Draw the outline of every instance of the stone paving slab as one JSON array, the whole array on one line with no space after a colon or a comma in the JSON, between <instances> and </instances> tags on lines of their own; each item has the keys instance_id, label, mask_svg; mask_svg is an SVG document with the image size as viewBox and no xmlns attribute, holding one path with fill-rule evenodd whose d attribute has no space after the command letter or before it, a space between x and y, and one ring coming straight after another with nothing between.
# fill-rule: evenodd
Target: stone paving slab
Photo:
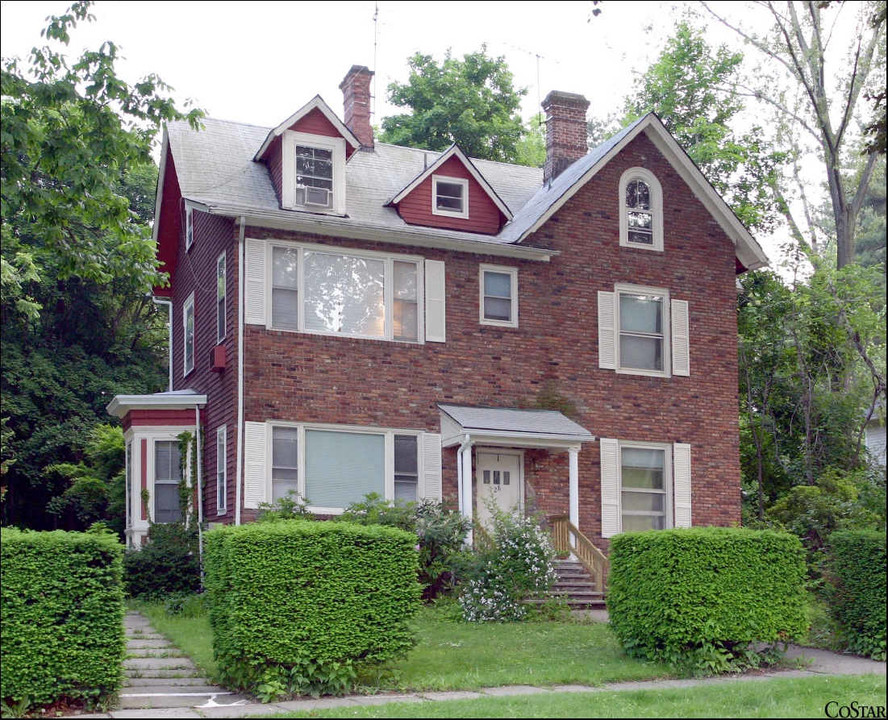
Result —
<instances>
[{"instance_id":1,"label":"stone paving slab","mask_svg":"<svg viewBox=\"0 0 888 720\"><path fill-rule=\"evenodd\" d=\"M483 697L481 693L472 691L431 691L421 693L419 696L427 700L435 701L458 700L471 700Z\"/></svg>"},{"instance_id":2,"label":"stone paving slab","mask_svg":"<svg viewBox=\"0 0 888 720\"><path fill-rule=\"evenodd\" d=\"M205 718L239 718L259 715L280 714L291 710L278 704L267 704L249 703L238 705L225 706L221 704L211 707L197 706L194 710L200 714L199 716Z\"/></svg>"},{"instance_id":3,"label":"stone paving slab","mask_svg":"<svg viewBox=\"0 0 888 720\"><path fill-rule=\"evenodd\" d=\"M206 682L201 673L196 669L171 669L149 670L134 669L125 669L125 674L128 679L157 679L170 680L180 678L199 678L202 682Z\"/></svg>"},{"instance_id":4,"label":"stone paving slab","mask_svg":"<svg viewBox=\"0 0 888 720\"><path fill-rule=\"evenodd\" d=\"M127 643L127 649L134 649L168 648L175 649L174 645L164 638L158 639L141 639L131 638Z\"/></svg>"},{"instance_id":5,"label":"stone paving slab","mask_svg":"<svg viewBox=\"0 0 888 720\"><path fill-rule=\"evenodd\" d=\"M120 709L141 708L176 708L187 707L194 708L199 707L210 700L214 700L220 704L227 704L246 699L241 696L236 696L232 693L226 691L220 692L201 693L185 696L178 694L154 694L145 696L131 695L120 695Z\"/></svg>"},{"instance_id":6,"label":"stone paving slab","mask_svg":"<svg viewBox=\"0 0 888 720\"><path fill-rule=\"evenodd\" d=\"M156 718L160 720L167 718L179 718L186 719L203 717L198 712L189 708L183 708L136 709L117 710L104 717L119 718Z\"/></svg>"},{"instance_id":7,"label":"stone paving slab","mask_svg":"<svg viewBox=\"0 0 888 720\"><path fill-rule=\"evenodd\" d=\"M480 692L485 695L494 696L506 696L529 695L549 693L548 689L540 687L524 685L512 685L510 686L505 686L486 688L482 688Z\"/></svg>"},{"instance_id":8,"label":"stone paving slab","mask_svg":"<svg viewBox=\"0 0 888 720\"><path fill-rule=\"evenodd\" d=\"M201 684L183 685L177 685L165 680L154 679L153 684L127 687L121 692L120 697L126 697L145 696L151 694L189 696L201 697L213 695L229 695L233 693L222 687L210 684L205 681ZM204 680L201 678L193 678L191 679Z\"/></svg>"},{"instance_id":9,"label":"stone paving slab","mask_svg":"<svg viewBox=\"0 0 888 720\"><path fill-rule=\"evenodd\" d=\"M124 669L129 669L145 671L179 669L195 669L195 666L189 658L180 655L175 657L130 657L124 661Z\"/></svg>"}]
</instances>

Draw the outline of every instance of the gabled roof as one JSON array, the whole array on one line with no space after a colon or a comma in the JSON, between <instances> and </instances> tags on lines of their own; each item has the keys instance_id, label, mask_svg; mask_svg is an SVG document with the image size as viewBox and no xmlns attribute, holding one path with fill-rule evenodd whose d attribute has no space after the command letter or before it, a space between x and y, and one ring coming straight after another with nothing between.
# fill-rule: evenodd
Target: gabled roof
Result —
<instances>
[{"instance_id":1,"label":"gabled roof","mask_svg":"<svg viewBox=\"0 0 888 720\"><path fill-rule=\"evenodd\" d=\"M715 219L734 244L738 260L748 269L755 269L768 265L768 259L761 247L654 113L648 113L628 126L570 166L548 185L543 186L503 229L500 235L507 242L520 243L539 228L617 154L642 132L652 141Z\"/></svg>"},{"instance_id":2,"label":"gabled roof","mask_svg":"<svg viewBox=\"0 0 888 720\"><path fill-rule=\"evenodd\" d=\"M455 143L445 151L427 168L416 176L410 183L394 196L388 204L396 205L406 197L427 178L431 177L450 158L455 157L460 161L492 201L508 220L512 219L513 215L509 208L503 201L473 163Z\"/></svg>"},{"instance_id":3,"label":"gabled roof","mask_svg":"<svg viewBox=\"0 0 888 720\"><path fill-rule=\"evenodd\" d=\"M296 123L314 110L320 111L354 149L360 148L361 144L357 138L329 107L320 95L316 95L312 100L297 111L281 124L269 132L253 159L257 161L261 160L275 138L281 135Z\"/></svg>"}]
</instances>

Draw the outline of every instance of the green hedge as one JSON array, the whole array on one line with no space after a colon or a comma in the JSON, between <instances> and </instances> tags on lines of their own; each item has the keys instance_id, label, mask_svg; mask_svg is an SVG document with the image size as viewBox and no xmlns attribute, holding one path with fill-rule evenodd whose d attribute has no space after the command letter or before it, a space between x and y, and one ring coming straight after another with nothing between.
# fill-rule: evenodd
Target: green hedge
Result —
<instances>
[{"instance_id":1,"label":"green hedge","mask_svg":"<svg viewBox=\"0 0 888 720\"><path fill-rule=\"evenodd\" d=\"M834 533L829 537L830 557L830 574L834 589L831 605L832 612L840 626L851 651L883 660L886 655L886 536L884 532L868 531L843 531Z\"/></svg>"},{"instance_id":2,"label":"green hedge","mask_svg":"<svg viewBox=\"0 0 888 720\"><path fill-rule=\"evenodd\" d=\"M393 528L295 520L216 529L206 535L205 583L209 596L214 652L223 682L255 693L264 699L304 693L338 692L349 688L358 664L386 661L405 652L415 642L407 621L419 605L421 588L417 581L416 536Z\"/></svg>"},{"instance_id":3,"label":"green hedge","mask_svg":"<svg viewBox=\"0 0 888 720\"><path fill-rule=\"evenodd\" d=\"M749 647L755 642L773 643L801 636L805 632L804 552L798 539L790 534L734 528L694 528L618 535L612 540L607 604L613 629L629 655L684 665L706 672L718 672L758 663L758 658Z\"/></svg>"},{"instance_id":4,"label":"green hedge","mask_svg":"<svg viewBox=\"0 0 888 720\"><path fill-rule=\"evenodd\" d=\"M0 683L2 699L6 705L24 707L46 705L61 700L84 700L89 704L99 703L118 691L122 682L122 663L125 653L123 618L122 562L123 548L113 535L65 532L23 532L13 528L4 528L0 537L3 575L0 623L2 630Z\"/></svg>"}]
</instances>

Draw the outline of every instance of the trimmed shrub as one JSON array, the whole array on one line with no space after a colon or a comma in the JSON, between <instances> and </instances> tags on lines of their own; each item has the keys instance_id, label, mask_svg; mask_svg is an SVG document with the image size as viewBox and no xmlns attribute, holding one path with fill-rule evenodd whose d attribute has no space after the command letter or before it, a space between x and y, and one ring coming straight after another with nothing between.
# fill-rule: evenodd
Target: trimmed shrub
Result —
<instances>
[{"instance_id":1,"label":"trimmed shrub","mask_svg":"<svg viewBox=\"0 0 888 720\"><path fill-rule=\"evenodd\" d=\"M775 644L803 636L806 629L804 580L806 572L803 547L797 537L786 533L730 528L693 528L616 535L611 544L607 605L613 630L629 655L688 667L702 673L733 671L760 664L764 658L753 650L753 643Z\"/></svg>"},{"instance_id":2,"label":"trimmed shrub","mask_svg":"<svg viewBox=\"0 0 888 720\"><path fill-rule=\"evenodd\" d=\"M223 683L271 699L294 694L340 693L350 688L359 665L385 662L407 651L415 642L407 621L419 605L420 587L416 579L417 567L416 538L408 533L388 527L292 520L215 529L206 535L205 571L215 655Z\"/></svg>"},{"instance_id":3,"label":"trimmed shrub","mask_svg":"<svg viewBox=\"0 0 888 720\"><path fill-rule=\"evenodd\" d=\"M3 528L0 535L3 576L0 621L2 628L0 691L3 703L18 710L65 701L84 701L90 706L104 702L121 688L125 644L123 624L124 611L121 562L123 548L113 535L104 533L46 532L24 532L14 528Z\"/></svg>"},{"instance_id":4,"label":"trimmed shrub","mask_svg":"<svg viewBox=\"0 0 888 720\"><path fill-rule=\"evenodd\" d=\"M459 600L465 620L471 622L496 621L500 622L519 621L527 618L529 610L528 599L542 599L557 579L553 562L555 554L548 534L540 528L535 518L518 513L506 513L492 506L493 532L490 546L478 552L465 570L468 581L463 585Z\"/></svg>"},{"instance_id":5,"label":"trimmed shrub","mask_svg":"<svg viewBox=\"0 0 888 720\"><path fill-rule=\"evenodd\" d=\"M831 604L832 612L851 651L863 655L867 655L879 660L884 660L886 656L886 536L883 532L871 531L840 531L832 534L829 539L830 553L830 580L834 587Z\"/></svg>"},{"instance_id":6,"label":"trimmed shrub","mask_svg":"<svg viewBox=\"0 0 888 720\"><path fill-rule=\"evenodd\" d=\"M127 552L124 559L124 575L126 591L129 596L149 600L165 600L168 595L186 595L198 592L201 586L196 529L186 529L182 523L151 524L148 534L148 543L140 549Z\"/></svg>"}]
</instances>

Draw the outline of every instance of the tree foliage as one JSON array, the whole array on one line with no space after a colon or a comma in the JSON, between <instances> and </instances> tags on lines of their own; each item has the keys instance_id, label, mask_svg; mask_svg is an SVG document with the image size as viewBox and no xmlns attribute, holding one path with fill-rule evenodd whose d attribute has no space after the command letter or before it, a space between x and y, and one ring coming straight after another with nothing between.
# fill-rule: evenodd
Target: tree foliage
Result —
<instances>
[{"instance_id":1,"label":"tree foliage","mask_svg":"<svg viewBox=\"0 0 888 720\"><path fill-rule=\"evenodd\" d=\"M408 60L410 72L407 83L394 82L388 87L389 101L395 105L407 109L409 113L383 118L380 141L441 152L455 142L471 157L515 163L519 155L518 146L525 132L519 113L520 102L527 90L514 88L512 74L503 57L493 58L488 56L484 45L479 51L465 55L462 60L452 57L449 50L440 64L431 56L417 53Z\"/></svg>"},{"instance_id":2,"label":"tree foliage","mask_svg":"<svg viewBox=\"0 0 888 720\"><path fill-rule=\"evenodd\" d=\"M108 419L104 408L116 392L152 392L163 387L164 329L147 293L161 281L149 226L158 171L151 157L152 143L161 121L186 118L196 124L202 113L194 109L186 115L177 110L162 81L153 74L131 85L117 75L118 47L110 42L71 61L63 51L79 22L92 20L89 2L76 2L65 14L50 18L43 34L47 44L33 49L28 63L5 57L0 68L3 122L0 131L2 215L2 297L0 301L3 329L2 383L4 522L39 528L53 527L78 528L101 513L103 476L99 479L89 468L92 427Z\"/></svg>"},{"instance_id":3,"label":"tree foliage","mask_svg":"<svg viewBox=\"0 0 888 720\"><path fill-rule=\"evenodd\" d=\"M624 125L650 111L655 112L711 183L748 227L764 230L773 227L776 211L770 192L777 168L785 157L771 148L761 127L755 126L741 134L736 128L738 115L743 109L742 100L729 92L743 58L742 53L730 50L727 46L711 47L702 31L684 20L679 23L658 59L637 81L633 93L627 98Z\"/></svg>"}]
</instances>

